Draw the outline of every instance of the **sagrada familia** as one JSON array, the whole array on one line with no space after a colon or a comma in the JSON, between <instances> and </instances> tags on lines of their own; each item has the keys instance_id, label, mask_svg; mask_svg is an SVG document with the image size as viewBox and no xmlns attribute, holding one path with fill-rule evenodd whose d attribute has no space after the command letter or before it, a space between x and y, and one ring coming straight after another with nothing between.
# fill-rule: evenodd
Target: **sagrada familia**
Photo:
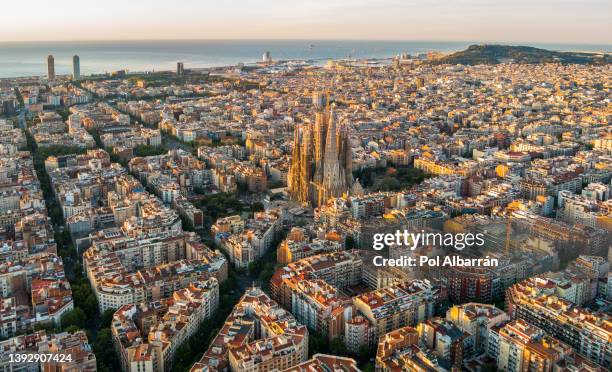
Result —
<instances>
[{"instance_id":1,"label":"sagrada familia","mask_svg":"<svg viewBox=\"0 0 612 372\"><path fill-rule=\"evenodd\" d=\"M288 179L289 190L294 199L313 207L318 207L325 203L329 198L338 197L348 193L350 188L353 184L352 169L352 153L349 136L349 125L338 125L333 110L330 106L328 94L316 91L313 95L313 103L316 111L314 123L307 123L296 125L294 137L294 145Z\"/></svg>"}]
</instances>

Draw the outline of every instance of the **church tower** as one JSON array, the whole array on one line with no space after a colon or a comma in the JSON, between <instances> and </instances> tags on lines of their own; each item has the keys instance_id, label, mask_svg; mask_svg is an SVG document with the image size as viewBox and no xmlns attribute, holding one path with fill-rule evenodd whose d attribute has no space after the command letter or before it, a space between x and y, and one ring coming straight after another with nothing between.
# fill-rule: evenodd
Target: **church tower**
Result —
<instances>
[{"instance_id":1,"label":"church tower","mask_svg":"<svg viewBox=\"0 0 612 372\"><path fill-rule=\"evenodd\" d=\"M315 110L315 118L314 123L307 123L296 126L294 133L294 143L288 179L290 193L294 199L314 207L324 204L328 199L341 196L348 193L350 187L353 183L352 172L352 150L350 144L350 133L348 125L338 125L336 118L330 107L328 95L320 92L314 92L313 97L313 103Z\"/></svg>"}]
</instances>

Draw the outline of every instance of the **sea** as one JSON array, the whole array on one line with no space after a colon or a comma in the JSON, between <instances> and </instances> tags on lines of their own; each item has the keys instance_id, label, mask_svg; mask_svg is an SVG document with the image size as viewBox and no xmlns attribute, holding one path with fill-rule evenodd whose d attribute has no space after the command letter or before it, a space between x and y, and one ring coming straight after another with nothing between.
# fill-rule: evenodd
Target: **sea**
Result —
<instances>
[{"instance_id":1,"label":"sea","mask_svg":"<svg viewBox=\"0 0 612 372\"><path fill-rule=\"evenodd\" d=\"M273 60L294 60L323 61L330 59L355 58L389 58L402 53L417 54L431 51L448 52L462 50L476 42L407 41L277 40L240 41L236 40L178 40L174 41L96 41L52 42L0 42L0 78L31 76L42 76L46 74L46 61L49 54L54 55L56 75L70 74L72 70L72 55L79 55L82 75L97 74L125 69L131 72L174 70L178 61L183 62L186 69L193 68L202 68L254 63L261 60L264 52L269 51ZM579 51L612 52L612 45L515 43L511 45L526 45L558 51Z\"/></svg>"}]
</instances>

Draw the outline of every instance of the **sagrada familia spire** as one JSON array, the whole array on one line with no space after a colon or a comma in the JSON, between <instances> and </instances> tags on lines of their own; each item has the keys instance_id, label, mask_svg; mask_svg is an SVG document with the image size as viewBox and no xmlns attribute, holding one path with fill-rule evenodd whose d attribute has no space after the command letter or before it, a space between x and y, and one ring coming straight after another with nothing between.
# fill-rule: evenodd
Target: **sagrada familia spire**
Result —
<instances>
[{"instance_id":1,"label":"sagrada familia spire","mask_svg":"<svg viewBox=\"0 0 612 372\"><path fill-rule=\"evenodd\" d=\"M294 199L314 207L322 206L329 198L338 197L346 194L353 183L352 172L352 152L349 140L350 134L348 125L338 125L333 110L330 106L328 95L320 92L314 92L313 97L313 102L316 111L314 124L308 123L296 126L294 134L294 145L288 179L290 192Z\"/></svg>"}]
</instances>

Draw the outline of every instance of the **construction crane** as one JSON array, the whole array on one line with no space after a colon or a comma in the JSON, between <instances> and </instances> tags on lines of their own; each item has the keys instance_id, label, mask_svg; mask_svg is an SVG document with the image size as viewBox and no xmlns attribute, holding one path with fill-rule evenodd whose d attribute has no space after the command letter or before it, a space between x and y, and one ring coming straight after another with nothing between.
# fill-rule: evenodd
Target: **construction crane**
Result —
<instances>
[{"instance_id":1,"label":"construction crane","mask_svg":"<svg viewBox=\"0 0 612 372\"><path fill-rule=\"evenodd\" d=\"M506 221L506 229L505 248L505 254L508 258L510 251L510 238L512 226L511 227L512 217L511 211Z\"/></svg>"}]
</instances>

